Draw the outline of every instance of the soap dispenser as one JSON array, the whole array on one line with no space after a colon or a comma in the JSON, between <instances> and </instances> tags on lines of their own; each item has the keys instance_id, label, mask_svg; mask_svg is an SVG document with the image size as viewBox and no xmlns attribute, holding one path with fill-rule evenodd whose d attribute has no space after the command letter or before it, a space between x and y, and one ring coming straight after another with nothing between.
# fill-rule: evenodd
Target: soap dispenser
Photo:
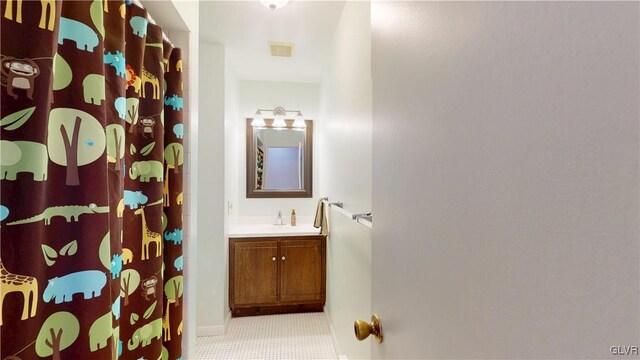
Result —
<instances>
[{"instance_id":1,"label":"soap dispenser","mask_svg":"<svg viewBox=\"0 0 640 360\"><path fill-rule=\"evenodd\" d=\"M296 226L296 214L295 209L292 209L291 216L291 223L290 221L291 226Z\"/></svg>"}]
</instances>

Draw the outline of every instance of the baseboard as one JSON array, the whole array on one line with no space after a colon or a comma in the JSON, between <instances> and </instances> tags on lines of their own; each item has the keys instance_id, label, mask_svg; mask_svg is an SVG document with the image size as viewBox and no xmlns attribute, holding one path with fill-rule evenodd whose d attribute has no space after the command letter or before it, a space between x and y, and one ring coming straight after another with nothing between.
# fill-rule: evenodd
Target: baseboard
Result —
<instances>
[{"instance_id":1,"label":"baseboard","mask_svg":"<svg viewBox=\"0 0 640 360\"><path fill-rule=\"evenodd\" d=\"M231 312L229 311L225 317L225 321L223 325L211 326L200 326L196 328L196 337L217 336L224 335L226 332L227 327L228 329L229 322L231 318Z\"/></svg>"},{"instance_id":2,"label":"baseboard","mask_svg":"<svg viewBox=\"0 0 640 360\"><path fill-rule=\"evenodd\" d=\"M329 316L329 312L326 306L324 307L324 311L323 313L327 320L330 326L331 334L331 339L337 354L339 360L348 360L348 358L346 354L342 354L333 328L333 325Z\"/></svg>"}]
</instances>

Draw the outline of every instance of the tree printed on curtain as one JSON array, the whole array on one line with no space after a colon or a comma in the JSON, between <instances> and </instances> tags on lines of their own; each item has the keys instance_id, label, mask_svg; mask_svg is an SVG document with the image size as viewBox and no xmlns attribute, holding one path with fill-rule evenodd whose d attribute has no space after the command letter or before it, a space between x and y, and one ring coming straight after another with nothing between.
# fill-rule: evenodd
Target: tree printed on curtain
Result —
<instances>
[{"instance_id":1,"label":"tree printed on curtain","mask_svg":"<svg viewBox=\"0 0 640 360\"><path fill-rule=\"evenodd\" d=\"M180 51L163 39L161 27L149 23L146 10L127 2L102 0L84 1L45 1L5 0L0 8L1 24L0 203L0 359L181 359L183 269L182 250L182 121L183 107Z\"/></svg>"}]
</instances>

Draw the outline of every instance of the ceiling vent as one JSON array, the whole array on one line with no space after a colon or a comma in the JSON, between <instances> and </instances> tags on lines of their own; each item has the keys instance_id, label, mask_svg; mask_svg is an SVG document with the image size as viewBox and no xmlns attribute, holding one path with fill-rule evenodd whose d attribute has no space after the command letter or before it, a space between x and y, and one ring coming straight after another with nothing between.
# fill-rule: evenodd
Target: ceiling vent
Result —
<instances>
[{"instance_id":1,"label":"ceiling vent","mask_svg":"<svg viewBox=\"0 0 640 360\"><path fill-rule=\"evenodd\" d=\"M292 57L293 49L293 45L292 43L282 42L275 42L271 41L269 42L270 54L271 56L280 57Z\"/></svg>"}]
</instances>

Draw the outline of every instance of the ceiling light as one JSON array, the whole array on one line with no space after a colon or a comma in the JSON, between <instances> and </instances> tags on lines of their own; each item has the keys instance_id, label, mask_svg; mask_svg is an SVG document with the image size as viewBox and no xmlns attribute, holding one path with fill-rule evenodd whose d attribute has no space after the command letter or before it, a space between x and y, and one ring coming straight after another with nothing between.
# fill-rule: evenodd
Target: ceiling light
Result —
<instances>
[{"instance_id":1,"label":"ceiling light","mask_svg":"<svg viewBox=\"0 0 640 360\"><path fill-rule=\"evenodd\" d=\"M306 126L302 113L299 111L295 118L294 122L292 125L292 127L297 128L305 128Z\"/></svg>"},{"instance_id":2,"label":"ceiling light","mask_svg":"<svg viewBox=\"0 0 640 360\"><path fill-rule=\"evenodd\" d=\"M265 121L264 120L260 111L257 111L251 123L251 126L256 127L265 127L266 125Z\"/></svg>"},{"instance_id":3,"label":"ceiling light","mask_svg":"<svg viewBox=\"0 0 640 360\"><path fill-rule=\"evenodd\" d=\"M289 3L289 0L260 0L260 3L266 7L272 10L275 10L280 8L283 7Z\"/></svg>"}]
</instances>

